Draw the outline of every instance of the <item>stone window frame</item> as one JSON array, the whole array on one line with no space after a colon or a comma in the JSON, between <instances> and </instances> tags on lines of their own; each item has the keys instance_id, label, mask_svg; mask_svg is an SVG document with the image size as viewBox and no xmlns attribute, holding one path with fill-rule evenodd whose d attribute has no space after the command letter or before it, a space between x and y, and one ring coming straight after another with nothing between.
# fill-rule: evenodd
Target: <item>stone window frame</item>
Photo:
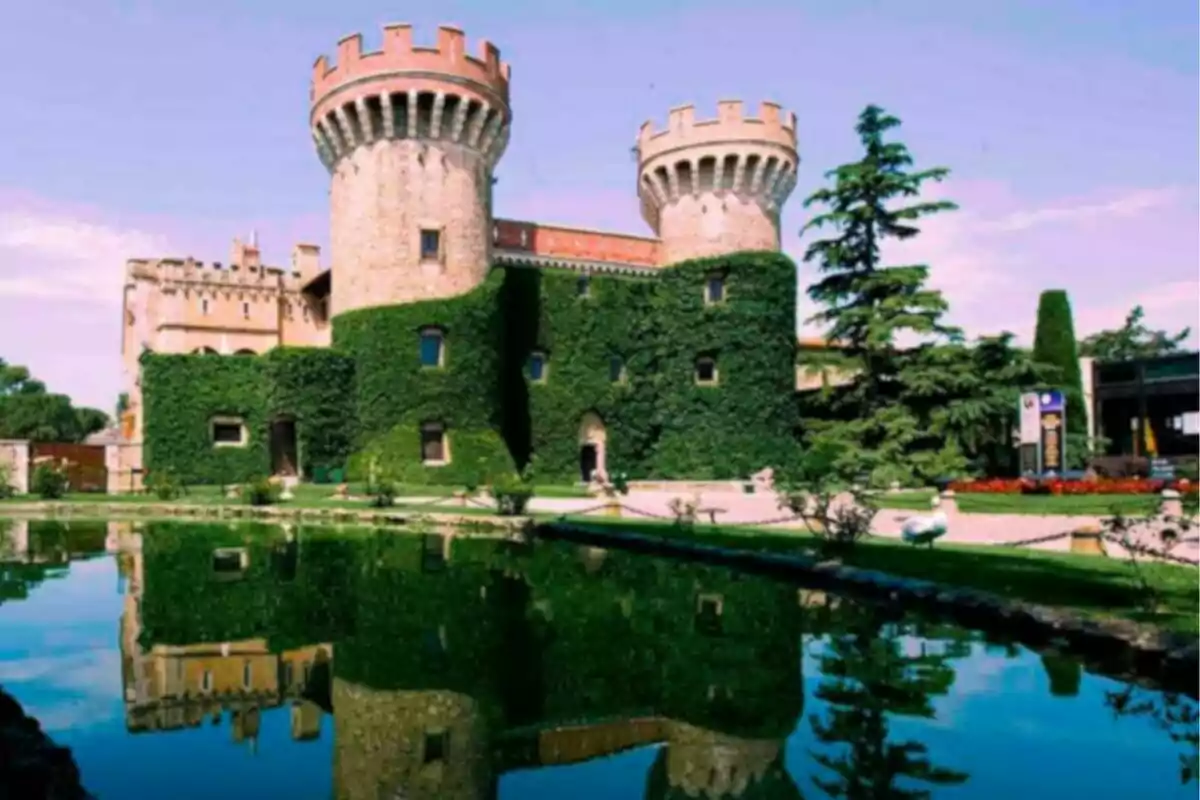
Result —
<instances>
[{"instance_id":1,"label":"stone window frame","mask_svg":"<svg viewBox=\"0 0 1200 800\"><path fill-rule=\"evenodd\" d=\"M729 296L728 275L727 271L712 271L706 274L703 286L704 305L708 306L718 306L726 304ZM712 285L714 281L719 281L720 287L720 298L714 299L712 290Z\"/></svg>"},{"instance_id":2,"label":"stone window frame","mask_svg":"<svg viewBox=\"0 0 1200 800\"><path fill-rule=\"evenodd\" d=\"M576 283L576 297L581 300L591 299L593 295L592 292L592 286L591 275L587 273L583 273L577 276Z\"/></svg>"},{"instance_id":3,"label":"stone window frame","mask_svg":"<svg viewBox=\"0 0 1200 800\"><path fill-rule=\"evenodd\" d=\"M445 424L439 421L430 421L422 422L419 427L419 442L421 462L424 466L435 467L445 466L451 463L451 455L450 438ZM425 435L435 431L440 435L441 459L427 458L426 453Z\"/></svg>"},{"instance_id":4,"label":"stone window frame","mask_svg":"<svg viewBox=\"0 0 1200 800\"><path fill-rule=\"evenodd\" d=\"M713 355L701 355L696 358L694 364L694 381L697 386L706 387L718 386L720 382L720 375L716 357ZM706 380L701 377L701 364L706 362L711 365L712 373L711 379Z\"/></svg>"},{"instance_id":5,"label":"stone window frame","mask_svg":"<svg viewBox=\"0 0 1200 800\"><path fill-rule=\"evenodd\" d=\"M447 356L447 338L444 329L435 325L428 325L420 328L418 332L418 357L422 369L432 370L445 368ZM423 347L425 338L437 336L438 342L438 355L436 364L428 364L424 362Z\"/></svg>"},{"instance_id":6,"label":"stone window frame","mask_svg":"<svg viewBox=\"0 0 1200 800\"><path fill-rule=\"evenodd\" d=\"M537 384L544 384L548 381L549 365L549 358L548 353L544 350L539 349L531 352L526 365L527 377L530 383ZM534 359L538 359L541 364L541 372L540 376L535 378L533 375L533 368Z\"/></svg>"},{"instance_id":7,"label":"stone window frame","mask_svg":"<svg viewBox=\"0 0 1200 800\"><path fill-rule=\"evenodd\" d=\"M420 224L418 228L417 245L417 262L423 265L428 264L445 265L445 229L444 225ZM427 257L425 252L424 241L426 233L434 234L437 238L437 253L432 257Z\"/></svg>"},{"instance_id":8,"label":"stone window frame","mask_svg":"<svg viewBox=\"0 0 1200 800\"><path fill-rule=\"evenodd\" d=\"M242 314L244 320L248 320L251 318L250 303L249 301L243 301L242 306Z\"/></svg>"},{"instance_id":9,"label":"stone window frame","mask_svg":"<svg viewBox=\"0 0 1200 800\"><path fill-rule=\"evenodd\" d=\"M209 316L210 310L209 299L201 296L200 300L200 304L201 312L202 316Z\"/></svg>"},{"instance_id":10,"label":"stone window frame","mask_svg":"<svg viewBox=\"0 0 1200 800\"><path fill-rule=\"evenodd\" d=\"M210 441L213 447L245 448L249 444L249 431L244 418L239 416L215 416L210 419L209 426ZM216 430L218 426L238 426L241 433L240 439L236 441L217 441L216 436Z\"/></svg>"},{"instance_id":11,"label":"stone window frame","mask_svg":"<svg viewBox=\"0 0 1200 800\"><path fill-rule=\"evenodd\" d=\"M446 761L449 755L450 743L450 731L443 727L429 728L423 732L422 755L422 765L428 765Z\"/></svg>"}]
</instances>

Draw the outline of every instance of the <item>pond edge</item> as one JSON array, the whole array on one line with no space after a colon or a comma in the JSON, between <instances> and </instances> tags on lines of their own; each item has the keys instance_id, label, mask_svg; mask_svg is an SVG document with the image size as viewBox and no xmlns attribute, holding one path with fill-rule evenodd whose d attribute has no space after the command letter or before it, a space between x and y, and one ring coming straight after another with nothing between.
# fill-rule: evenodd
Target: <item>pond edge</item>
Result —
<instances>
[{"instance_id":1,"label":"pond edge","mask_svg":"<svg viewBox=\"0 0 1200 800\"><path fill-rule=\"evenodd\" d=\"M1182 693L1196 700L1200 670L1200 639L1125 620L1088 618L1072 610L1013 600L987 592L849 566L805 556L736 549L680 539L591 528L563 522L535 523L531 533L540 538L682 558L780 578L804 579L805 587L852 594L879 602L903 602L971 628L1004 633L1037 652L1064 651L1079 658L1089 672L1152 689Z\"/></svg>"}]
</instances>

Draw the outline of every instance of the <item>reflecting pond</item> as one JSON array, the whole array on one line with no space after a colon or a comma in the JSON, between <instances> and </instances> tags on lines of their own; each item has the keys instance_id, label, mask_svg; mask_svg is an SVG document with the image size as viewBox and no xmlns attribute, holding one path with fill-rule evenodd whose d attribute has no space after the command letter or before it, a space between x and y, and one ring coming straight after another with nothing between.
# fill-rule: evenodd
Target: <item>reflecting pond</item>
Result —
<instances>
[{"instance_id":1,"label":"reflecting pond","mask_svg":"<svg viewBox=\"0 0 1200 800\"><path fill-rule=\"evenodd\" d=\"M973 631L722 568L578 546L434 532L165 522L0 522L0 796L34 797L16 783L32 775L31 736L13 738L13 713L35 718L61 756L45 769L65 792L74 779L100 798L550 798L999 798L1004 797L1195 798L1197 785L1181 781L1196 759L1196 703L1084 673L1069 656L1037 653ZM26 770L2 766L22 746Z\"/></svg>"}]
</instances>

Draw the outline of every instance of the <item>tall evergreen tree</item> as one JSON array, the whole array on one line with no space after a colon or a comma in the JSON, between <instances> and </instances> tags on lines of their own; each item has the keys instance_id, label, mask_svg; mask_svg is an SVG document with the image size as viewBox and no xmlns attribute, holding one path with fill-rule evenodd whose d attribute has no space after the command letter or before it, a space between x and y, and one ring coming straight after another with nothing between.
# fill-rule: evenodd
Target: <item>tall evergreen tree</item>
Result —
<instances>
[{"instance_id":1,"label":"tall evergreen tree","mask_svg":"<svg viewBox=\"0 0 1200 800\"><path fill-rule=\"evenodd\" d=\"M913 171L913 159L904 143L884 140L885 134L900 125L899 120L873 104L860 113L856 129L864 150L861 160L839 166L827 174L834 184L811 194L804 207L823 206L825 211L813 217L801 233L831 229L833 235L809 243L803 261L818 263L821 277L807 292L822 309L809 320L825 326L828 340L839 342L838 366L858 375L851 385L831 395L830 408L841 421L808 420L810 452L821 455L821 469L870 475L874 483L911 479L913 471L941 473L962 462L953 452L930 459L930 444L919 419L899 402L904 392L903 374L938 368L926 359L924 346L903 350L896 337L906 332L918 338L961 340L961 332L941 322L948 306L940 292L926 288L927 265L886 266L880 248L889 240L909 240L920 232L915 223L924 217L957 208L951 201L919 201L924 183L943 181L949 170L940 167Z\"/></svg>"},{"instance_id":2,"label":"tall evergreen tree","mask_svg":"<svg viewBox=\"0 0 1200 800\"><path fill-rule=\"evenodd\" d=\"M1063 390L1066 395L1066 433L1076 435L1087 433L1086 414L1079 363L1078 347L1074 329L1071 304L1066 291L1055 289L1043 291L1039 301L1033 351L1033 361L1058 369L1054 387Z\"/></svg>"},{"instance_id":3,"label":"tall evergreen tree","mask_svg":"<svg viewBox=\"0 0 1200 800\"><path fill-rule=\"evenodd\" d=\"M1191 335L1191 328L1187 327L1173 334L1165 330L1151 330L1143 322L1145 312L1141 305L1134 307L1127 316L1121 328L1113 330L1103 330L1089 336L1080 342L1079 355L1105 361L1119 361L1167 355L1179 352L1182 344Z\"/></svg>"}]
</instances>

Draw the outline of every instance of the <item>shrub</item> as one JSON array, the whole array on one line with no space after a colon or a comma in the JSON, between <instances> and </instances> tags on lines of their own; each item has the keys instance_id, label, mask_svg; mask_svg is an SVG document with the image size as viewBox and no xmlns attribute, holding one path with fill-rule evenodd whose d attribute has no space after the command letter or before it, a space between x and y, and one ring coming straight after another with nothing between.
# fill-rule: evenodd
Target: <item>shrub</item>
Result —
<instances>
[{"instance_id":1,"label":"shrub","mask_svg":"<svg viewBox=\"0 0 1200 800\"><path fill-rule=\"evenodd\" d=\"M370 506L374 508L388 508L394 506L397 494L397 488L394 482L384 479L378 479L366 486L366 492L370 498Z\"/></svg>"},{"instance_id":2,"label":"shrub","mask_svg":"<svg viewBox=\"0 0 1200 800\"><path fill-rule=\"evenodd\" d=\"M16 490L12 483L12 471L8 464L0 463L0 500L12 498L15 494Z\"/></svg>"},{"instance_id":3,"label":"shrub","mask_svg":"<svg viewBox=\"0 0 1200 800\"><path fill-rule=\"evenodd\" d=\"M33 493L45 500L61 499L69 490L69 480L64 463L45 461L36 466L32 477L31 486Z\"/></svg>"},{"instance_id":4,"label":"shrub","mask_svg":"<svg viewBox=\"0 0 1200 800\"><path fill-rule=\"evenodd\" d=\"M1196 490L1187 480L1169 482L1161 479L1135 478L1101 478L1093 480L1077 480L1057 478L1040 480L1031 478L1009 479L988 479L952 482L949 488L958 493L1068 495L1157 494L1167 488L1173 488L1185 494Z\"/></svg>"},{"instance_id":5,"label":"shrub","mask_svg":"<svg viewBox=\"0 0 1200 800\"><path fill-rule=\"evenodd\" d=\"M1047 290L1042 293L1039 302L1033 354L1033 361L1056 367L1059 371L1058 385L1066 394L1066 434L1086 434L1086 411L1083 396L1077 343L1074 330L1071 305L1067 293L1062 290ZM1067 450L1081 456L1087 451L1076 447Z\"/></svg>"},{"instance_id":6,"label":"shrub","mask_svg":"<svg viewBox=\"0 0 1200 800\"><path fill-rule=\"evenodd\" d=\"M531 482L520 476L509 474L494 481L491 486L491 493L495 500L499 514L503 516L519 516L524 514L528 503L534 494L534 488Z\"/></svg>"},{"instance_id":7,"label":"shrub","mask_svg":"<svg viewBox=\"0 0 1200 800\"><path fill-rule=\"evenodd\" d=\"M175 499L186 491L176 471L169 467L149 473L146 478L145 483L146 489L154 494L159 500L168 501Z\"/></svg>"},{"instance_id":8,"label":"shrub","mask_svg":"<svg viewBox=\"0 0 1200 800\"><path fill-rule=\"evenodd\" d=\"M266 477L259 477L246 484L242 493L246 503L252 506L266 506L275 504L279 500L280 488Z\"/></svg>"}]
</instances>

